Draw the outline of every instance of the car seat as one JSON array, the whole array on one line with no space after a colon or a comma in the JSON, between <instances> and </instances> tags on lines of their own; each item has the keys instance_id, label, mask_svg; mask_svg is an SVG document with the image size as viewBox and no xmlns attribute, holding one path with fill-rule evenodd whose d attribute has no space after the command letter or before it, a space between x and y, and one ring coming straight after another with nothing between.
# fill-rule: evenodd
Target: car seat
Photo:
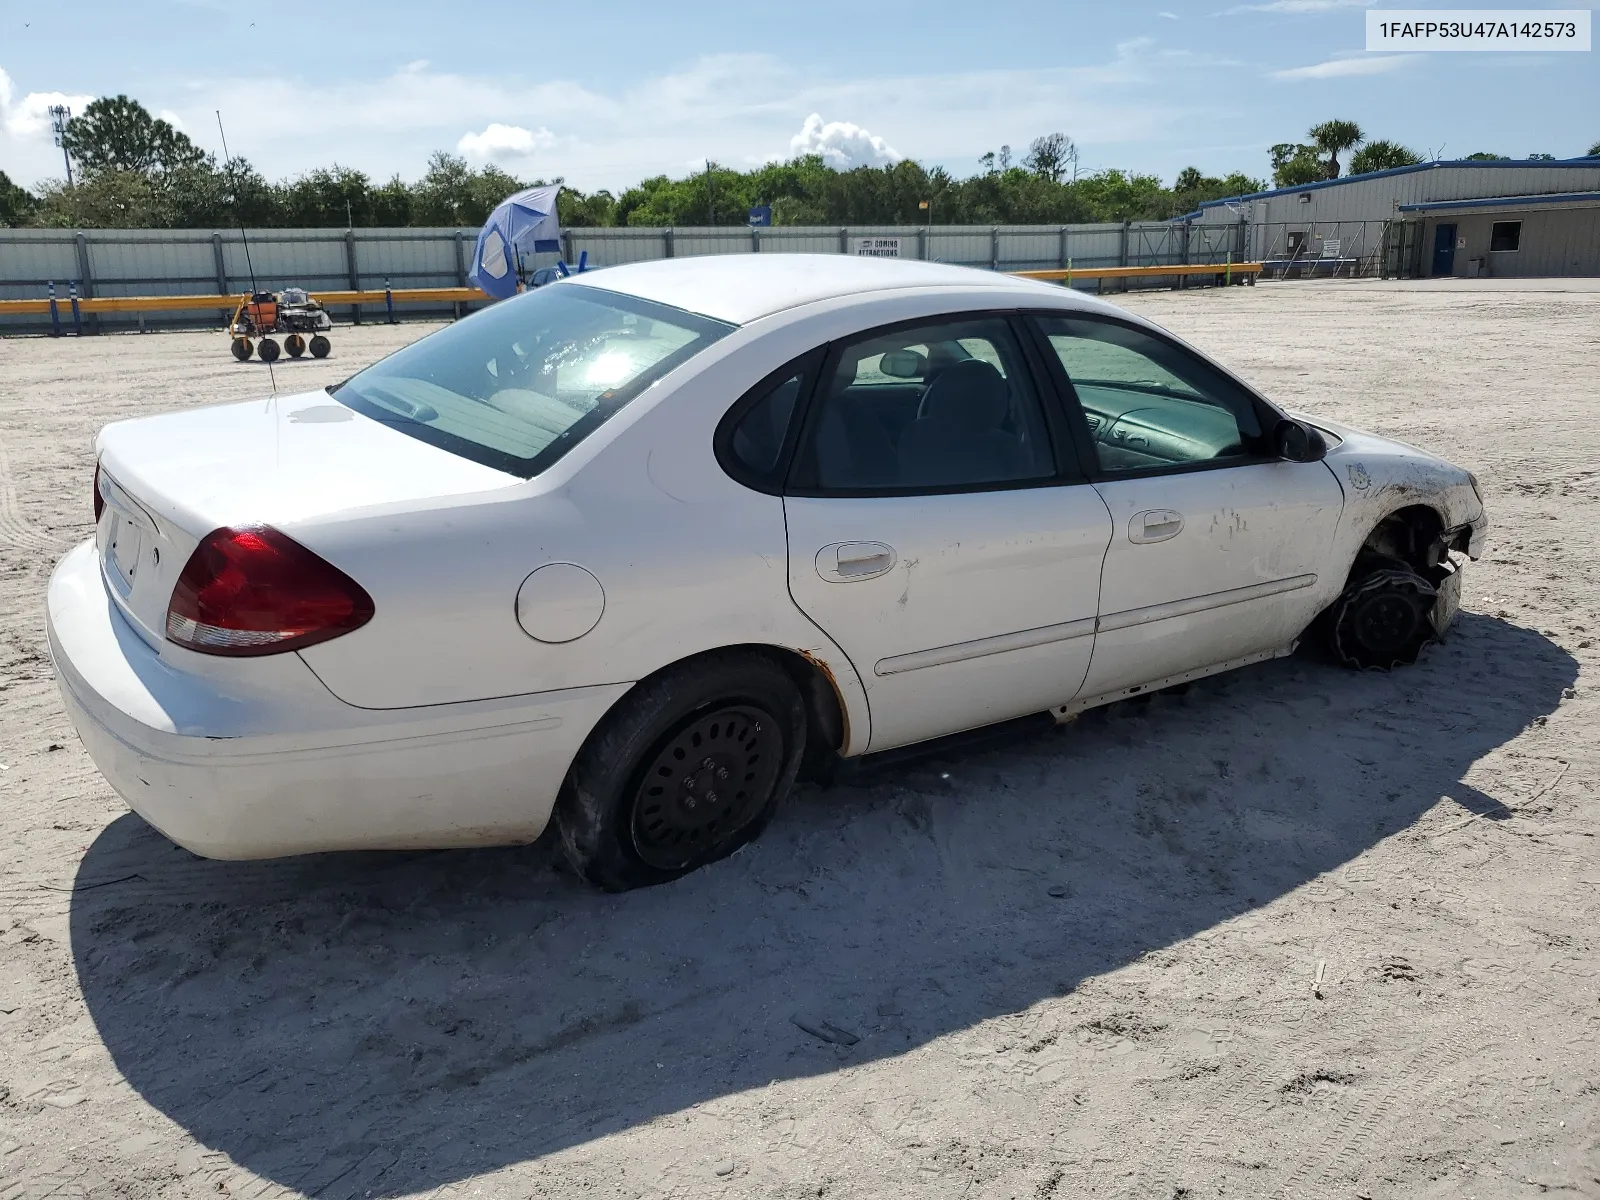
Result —
<instances>
[{"instance_id":1,"label":"car seat","mask_svg":"<svg viewBox=\"0 0 1600 1200\"><path fill-rule=\"evenodd\" d=\"M956 363L940 373L922 397L917 418L902 435L899 448L899 479L903 486L961 485L1025 478L1031 473L1028 457L1019 438L1002 427L1011 410L1009 385L993 365L977 359Z\"/></svg>"}]
</instances>

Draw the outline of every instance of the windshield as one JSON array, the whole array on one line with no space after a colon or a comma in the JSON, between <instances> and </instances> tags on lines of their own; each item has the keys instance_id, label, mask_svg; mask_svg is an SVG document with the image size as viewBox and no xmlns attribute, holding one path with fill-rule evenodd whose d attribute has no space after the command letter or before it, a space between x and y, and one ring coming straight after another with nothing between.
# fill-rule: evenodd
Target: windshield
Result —
<instances>
[{"instance_id":1,"label":"windshield","mask_svg":"<svg viewBox=\"0 0 1600 1200\"><path fill-rule=\"evenodd\" d=\"M656 380L735 328L728 324L667 306L587 286L548 286L500 303L422 339L371 366L329 391L341 402L402 432L491 467L529 478L539 473Z\"/></svg>"}]
</instances>

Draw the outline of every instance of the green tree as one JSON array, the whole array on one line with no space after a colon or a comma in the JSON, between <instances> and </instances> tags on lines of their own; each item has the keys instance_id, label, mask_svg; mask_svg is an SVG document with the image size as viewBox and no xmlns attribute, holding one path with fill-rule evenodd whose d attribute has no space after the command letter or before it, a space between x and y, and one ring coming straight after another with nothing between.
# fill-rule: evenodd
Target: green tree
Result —
<instances>
[{"instance_id":1,"label":"green tree","mask_svg":"<svg viewBox=\"0 0 1600 1200\"><path fill-rule=\"evenodd\" d=\"M508 196L532 184L521 181L492 164L475 172L463 158L441 151L430 156L428 170L412 190L412 222L423 225L481 225L496 206Z\"/></svg>"},{"instance_id":2,"label":"green tree","mask_svg":"<svg viewBox=\"0 0 1600 1200\"><path fill-rule=\"evenodd\" d=\"M1352 157L1350 168L1352 174L1360 174L1418 164L1422 161L1421 156L1408 148L1392 141L1380 139L1366 143Z\"/></svg>"},{"instance_id":3,"label":"green tree","mask_svg":"<svg viewBox=\"0 0 1600 1200\"><path fill-rule=\"evenodd\" d=\"M1509 157L1491 152L1484 152L1480 151L1469 154L1464 157L1463 161L1509 161Z\"/></svg>"},{"instance_id":4,"label":"green tree","mask_svg":"<svg viewBox=\"0 0 1600 1200\"><path fill-rule=\"evenodd\" d=\"M1352 121L1335 119L1322 122L1307 131L1312 142L1320 151L1328 155L1326 178L1333 179L1338 178L1340 173L1338 155L1344 151L1356 147L1365 140L1365 136L1358 124Z\"/></svg>"},{"instance_id":5,"label":"green tree","mask_svg":"<svg viewBox=\"0 0 1600 1200\"><path fill-rule=\"evenodd\" d=\"M145 172L115 169L102 169L89 174L70 188L63 180L51 180L42 187L33 221L40 226L67 228L163 228L172 226L172 214L166 191L160 180Z\"/></svg>"},{"instance_id":6,"label":"green tree","mask_svg":"<svg viewBox=\"0 0 1600 1200\"><path fill-rule=\"evenodd\" d=\"M15 184L4 171L0 171L0 227L14 227L28 223L37 207L37 200L31 193Z\"/></svg>"},{"instance_id":7,"label":"green tree","mask_svg":"<svg viewBox=\"0 0 1600 1200\"><path fill-rule=\"evenodd\" d=\"M1529 153L1526 157L1526 161L1556 161L1556 156L1553 154L1540 152L1538 153Z\"/></svg>"},{"instance_id":8,"label":"green tree","mask_svg":"<svg viewBox=\"0 0 1600 1200\"><path fill-rule=\"evenodd\" d=\"M1590 156L1600 156L1600 141L1597 141L1588 148L1587 155Z\"/></svg>"},{"instance_id":9,"label":"green tree","mask_svg":"<svg viewBox=\"0 0 1600 1200\"><path fill-rule=\"evenodd\" d=\"M1264 182L1236 172L1224 178L1207 177L1196 167L1187 167L1178 174L1173 187L1173 202L1168 217L1175 217L1193 211L1204 203L1265 190Z\"/></svg>"},{"instance_id":10,"label":"green tree","mask_svg":"<svg viewBox=\"0 0 1600 1200\"><path fill-rule=\"evenodd\" d=\"M107 170L147 173L166 171L197 163L205 154L185 135L164 120L153 117L140 103L120 94L93 100L80 115L68 121L63 137L63 145L85 175Z\"/></svg>"},{"instance_id":11,"label":"green tree","mask_svg":"<svg viewBox=\"0 0 1600 1200\"><path fill-rule=\"evenodd\" d=\"M330 168L320 168L306 173L275 189L280 219L287 225L297 227L343 227L347 225L369 226L374 223L373 191L370 179L364 172L335 165Z\"/></svg>"},{"instance_id":12,"label":"green tree","mask_svg":"<svg viewBox=\"0 0 1600 1200\"><path fill-rule=\"evenodd\" d=\"M1075 156L1075 147L1065 133L1055 132L1034 139L1030 144L1029 151L1022 164L1024 168L1035 175L1052 183L1059 183Z\"/></svg>"},{"instance_id":13,"label":"green tree","mask_svg":"<svg viewBox=\"0 0 1600 1200\"><path fill-rule=\"evenodd\" d=\"M1281 143L1271 146L1269 153L1273 174L1274 186L1281 188L1300 186L1326 179L1326 166L1318 158L1318 147L1299 143Z\"/></svg>"},{"instance_id":14,"label":"green tree","mask_svg":"<svg viewBox=\"0 0 1600 1200\"><path fill-rule=\"evenodd\" d=\"M370 211L372 224L377 227L388 228L404 227L412 224L413 195L410 187L397 173L387 183L373 188L370 193Z\"/></svg>"},{"instance_id":15,"label":"green tree","mask_svg":"<svg viewBox=\"0 0 1600 1200\"><path fill-rule=\"evenodd\" d=\"M615 223L616 198L608 191L602 190L589 194L563 186L563 190L558 194L558 217L563 227L586 227L607 226Z\"/></svg>"}]
</instances>

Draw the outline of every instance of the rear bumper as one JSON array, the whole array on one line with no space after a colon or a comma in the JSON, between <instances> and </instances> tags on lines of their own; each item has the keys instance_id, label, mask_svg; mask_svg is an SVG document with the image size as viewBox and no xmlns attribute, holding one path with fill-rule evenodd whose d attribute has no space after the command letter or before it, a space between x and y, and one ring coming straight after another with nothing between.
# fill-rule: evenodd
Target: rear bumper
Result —
<instances>
[{"instance_id":1,"label":"rear bumper","mask_svg":"<svg viewBox=\"0 0 1600 1200\"><path fill-rule=\"evenodd\" d=\"M453 847L531 841L543 830L568 767L591 728L629 685L617 684L486 701L395 710L362 710L335 699L296 654L239 660L205 660L174 649L161 654L134 632L107 596L91 542L67 554L51 579L47 600L49 644L65 706L95 764L128 805L179 845L210 858L261 858L325 850Z\"/></svg>"}]
</instances>

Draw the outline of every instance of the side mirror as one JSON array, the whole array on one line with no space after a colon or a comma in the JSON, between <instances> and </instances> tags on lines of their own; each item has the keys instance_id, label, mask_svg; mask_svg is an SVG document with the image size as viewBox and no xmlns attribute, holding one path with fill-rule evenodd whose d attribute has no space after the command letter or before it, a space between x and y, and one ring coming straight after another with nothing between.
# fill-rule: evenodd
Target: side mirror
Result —
<instances>
[{"instance_id":1,"label":"side mirror","mask_svg":"<svg viewBox=\"0 0 1600 1200\"><path fill-rule=\"evenodd\" d=\"M1319 431L1306 423L1284 418L1276 427L1273 440L1276 453L1282 459L1294 462L1315 462L1325 458L1328 447L1325 439Z\"/></svg>"}]
</instances>

